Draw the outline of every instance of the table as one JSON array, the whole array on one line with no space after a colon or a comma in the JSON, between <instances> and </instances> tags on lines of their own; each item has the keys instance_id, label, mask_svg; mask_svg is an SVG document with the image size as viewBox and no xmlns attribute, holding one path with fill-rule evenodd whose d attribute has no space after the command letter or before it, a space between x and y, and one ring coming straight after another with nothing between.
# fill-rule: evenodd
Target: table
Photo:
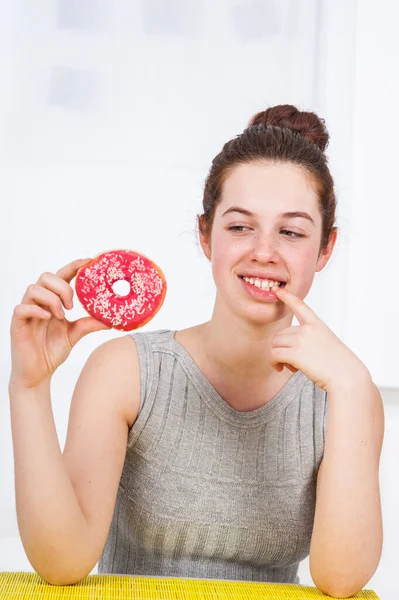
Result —
<instances>
[{"instance_id":1,"label":"table","mask_svg":"<svg viewBox=\"0 0 399 600\"><path fill-rule=\"evenodd\" d=\"M243 600L251 598L253 600L318 600L331 597L323 594L315 587L297 585L253 582L195 579L165 578L119 575L90 575L77 584L69 586L54 586L47 583L35 573L13 572L0 572L0 600L9 600L131 600L188 600ZM380 600L374 591L364 589L352 598Z\"/></svg>"}]
</instances>

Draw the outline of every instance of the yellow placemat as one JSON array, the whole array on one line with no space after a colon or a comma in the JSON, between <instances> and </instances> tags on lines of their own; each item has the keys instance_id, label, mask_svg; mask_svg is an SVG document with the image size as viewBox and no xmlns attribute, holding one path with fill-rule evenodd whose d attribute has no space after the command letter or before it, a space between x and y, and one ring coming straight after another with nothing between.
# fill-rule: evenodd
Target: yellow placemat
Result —
<instances>
[{"instance_id":1,"label":"yellow placemat","mask_svg":"<svg viewBox=\"0 0 399 600\"><path fill-rule=\"evenodd\" d=\"M22 573L2 572L0 576L0 600L7 600L115 600L176 600L185 599L206 600L242 600L246 599L259 600L309 600L327 598L332 598L321 593L317 588L296 585L252 582L236 582L216 580L208 580L108 575L90 575L77 584L70 586L57 586L49 585L35 573ZM352 598L380 600L375 592L368 590L363 590Z\"/></svg>"}]
</instances>

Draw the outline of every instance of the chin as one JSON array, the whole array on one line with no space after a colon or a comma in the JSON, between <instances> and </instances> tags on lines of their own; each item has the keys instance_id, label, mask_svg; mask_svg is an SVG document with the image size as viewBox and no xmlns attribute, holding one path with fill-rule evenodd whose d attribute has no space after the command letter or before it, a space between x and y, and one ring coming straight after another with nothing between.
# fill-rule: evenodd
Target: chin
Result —
<instances>
[{"instance_id":1,"label":"chin","mask_svg":"<svg viewBox=\"0 0 399 600\"><path fill-rule=\"evenodd\" d=\"M275 304L271 304L259 310L258 308L253 310L240 310L239 315L242 319L255 326L260 327L279 321L288 315L289 311L284 306L280 307Z\"/></svg>"}]
</instances>

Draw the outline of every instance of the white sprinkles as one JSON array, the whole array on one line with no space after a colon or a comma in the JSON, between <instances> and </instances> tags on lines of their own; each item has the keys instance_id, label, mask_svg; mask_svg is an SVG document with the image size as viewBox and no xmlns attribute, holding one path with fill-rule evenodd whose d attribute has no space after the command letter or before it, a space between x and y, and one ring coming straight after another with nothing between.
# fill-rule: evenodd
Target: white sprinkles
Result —
<instances>
[{"instance_id":1,"label":"white sprinkles","mask_svg":"<svg viewBox=\"0 0 399 600\"><path fill-rule=\"evenodd\" d=\"M82 270L83 278L81 290L89 313L115 327L119 326L125 327L135 320L139 322L146 320L145 313L149 316L153 309L152 305L154 301L163 291L164 283L157 271L145 257L138 256L132 260L128 253L109 252L103 255L96 262ZM119 296L113 292L112 285L117 281L122 279L130 282L131 290L128 296ZM137 316L144 316L138 320Z\"/></svg>"}]
</instances>

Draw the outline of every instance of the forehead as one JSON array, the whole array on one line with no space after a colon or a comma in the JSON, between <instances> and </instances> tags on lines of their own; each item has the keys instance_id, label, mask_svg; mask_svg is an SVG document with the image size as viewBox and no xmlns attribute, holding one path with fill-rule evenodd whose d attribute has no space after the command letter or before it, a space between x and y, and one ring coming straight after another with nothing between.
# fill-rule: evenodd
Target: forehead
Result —
<instances>
[{"instance_id":1,"label":"forehead","mask_svg":"<svg viewBox=\"0 0 399 600\"><path fill-rule=\"evenodd\" d=\"M264 214L279 213L287 211L306 211L317 219L318 207L318 196L312 185L309 177L297 165L287 164L248 163L236 166L227 177L223 187L221 201L218 207L219 215L231 205L238 205L260 215Z\"/></svg>"}]
</instances>

